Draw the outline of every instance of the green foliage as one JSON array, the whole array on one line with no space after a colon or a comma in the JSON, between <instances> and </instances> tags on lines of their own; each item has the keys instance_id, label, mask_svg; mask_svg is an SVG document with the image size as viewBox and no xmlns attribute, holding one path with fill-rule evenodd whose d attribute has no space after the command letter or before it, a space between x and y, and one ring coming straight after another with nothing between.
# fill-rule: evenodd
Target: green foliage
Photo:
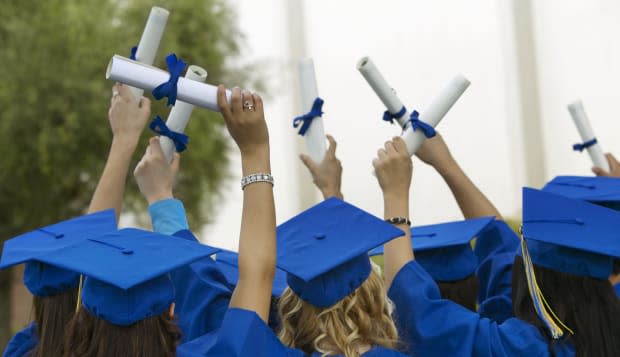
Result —
<instances>
[{"instance_id":1,"label":"green foliage","mask_svg":"<svg viewBox=\"0 0 620 357\"><path fill-rule=\"evenodd\" d=\"M233 68L230 60L239 54L243 38L236 27L234 15L222 0L149 1L93 0L21 0L17 1L3 1L0 13L0 77L2 81L0 88L0 136L3 140L0 150L0 241L11 234L83 213L89 202L102 169L111 140L107 114L112 83L104 80L105 69L111 56L116 53L128 56L130 48L138 42L151 6L155 5L167 8L172 12L154 65L165 69L164 56L172 51L189 63L200 65L209 71L208 82L232 85L227 79L239 79L239 73L247 73L247 68ZM189 148L182 158L182 169L176 194L185 202L193 227L206 222L219 184L226 175L227 147L222 120L219 114L196 108L187 130L191 138ZM125 211L144 212L144 203L134 182L131 178L126 195ZM169 110L162 101L153 104L153 115L167 116ZM141 156L150 133L145 132L134 162Z\"/></svg>"}]
</instances>

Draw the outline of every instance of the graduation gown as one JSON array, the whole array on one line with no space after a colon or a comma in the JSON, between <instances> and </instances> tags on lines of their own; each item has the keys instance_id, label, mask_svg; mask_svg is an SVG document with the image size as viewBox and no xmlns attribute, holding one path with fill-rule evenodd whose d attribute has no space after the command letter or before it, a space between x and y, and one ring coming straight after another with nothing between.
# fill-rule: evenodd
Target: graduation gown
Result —
<instances>
[{"instance_id":1,"label":"graduation gown","mask_svg":"<svg viewBox=\"0 0 620 357\"><path fill-rule=\"evenodd\" d=\"M614 288L618 297L620 297L620 283L615 285L614 284Z\"/></svg>"},{"instance_id":2,"label":"graduation gown","mask_svg":"<svg viewBox=\"0 0 620 357\"><path fill-rule=\"evenodd\" d=\"M33 350L38 343L38 339L36 333L36 327L34 321L32 323L20 331L15 335L11 339L8 343L1 357L20 357L25 356L32 350Z\"/></svg>"},{"instance_id":3,"label":"graduation gown","mask_svg":"<svg viewBox=\"0 0 620 357\"><path fill-rule=\"evenodd\" d=\"M189 341L219 328L229 303L232 293L226 284L226 279L217 267L213 259L207 257L169 273L176 290L175 305L175 313L177 317L177 324L182 332L181 342ZM168 199L156 202L149 207L149 212L155 232L164 234L173 235L181 239L197 241L195 237L188 229L185 210L181 201L174 199Z\"/></svg>"},{"instance_id":4,"label":"graduation gown","mask_svg":"<svg viewBox=\"0 0 620 357\"><path fill-rule=\"evenodd\" d=\"M303 357L308 356L302 351L284 346L272 330L255 312L231 307L226 313L220 330L216 333L212 333L180 346L177 350L177 357L196 357L200 356L217 357L225 356L236 357L248 356L259 357ZM365 357L400 357L405 355L396 351L380 347L376 347L361 355ZM316 352L309 356L320 357L320 353Z\"/></svg>"},{"instance_id":5,"label":"graduation gown","mask_svg":"<svg viewBox=\"0 0 620 357\"><path fill-rule=\"evenodd\" d=\"M409 350L419 356L549 356L549 343L536 327L516 318L509 318L501 324L482 316L448 300L441 299L439 290L432 278L414 259L405 265L396 276L388 293L396 308L395 317L401 338ZM574 348L566 343L559 343L555 351L557 357L574 357Z\"/></svg>"},{"instance_id":6,"label":"graduation gown","mask_svg":"<svg viewBox=\"0 0 620 357\"><path fill-rule=\"evenodd\" d=\"M476 241L474 252L478 260L478 266L476 270L476 274L479 280L479 290L478 297L479 307L478 311L481 316L501 322L513 316L512 301L512 267L515 255L519 245L519 238L504 221L496 220L485 231L481 233Z\"/></svg>"}]
</instances>

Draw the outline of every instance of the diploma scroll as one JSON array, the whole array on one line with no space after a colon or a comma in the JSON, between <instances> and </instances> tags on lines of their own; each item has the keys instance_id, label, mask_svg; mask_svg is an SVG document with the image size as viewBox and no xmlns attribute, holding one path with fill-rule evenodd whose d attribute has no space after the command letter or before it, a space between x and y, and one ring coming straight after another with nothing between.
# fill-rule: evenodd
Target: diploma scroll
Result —
<instances>
[{"instance_id":1,"label":"diploma scroll","mask_svg":"<svg viewBox=\"0 0 620 357\"><path fill-rule=\"evenodd\" d=\"M106 73L106 79L116 81L148 91L152 91L156 87L169 80L169 73L158 68L135 61L119 55L114 55L109 64ZM214 111L219 112L219 108L217 104L217 87L212 85L199 82L188 78L180 77L177 86L177 99L187 103ZM227 101L230 103L231 94L230 90L226 90Z\"/></svg>"},{"instance_id":2,"label":"diploma scroll","mask_svg":"<svg viewBox=\"0 0 620 357\"><path fill-rule=\"evenodd\" d=\"M150 65L152 65L154 61L169 15L169 11L160 7L152 7L140 40L135 56L137 61ZM138 102L141 98L143 94L143 89L132 87L130 90Z\"/></svg>"},{"instance_id":3,"label":"diploma scroll","mask_svg":"<svg viewBox=\"0 0 620 357\"><path fill-rule=\"evenodd\" d=\"M314 102L318 95L317 83L315 75L313 60L309 58L299 61L298 67L301 101L302 109L304 113L309 112L312 108ZM304 136L306 145L307 153L314 162L319 163L323 160L326 150L325 135L323 121L322 117L318 116L313 119Z\"/></svg>"},{"instance_id":4,"label":"diploma scroll","mask_svg":"<svg viewBox=\"0 0 620 357\"><path fill-rule=\"evenodd\" d=\"M469 86L470 81L462 75L458 74L450 80L447 84L430 103L427 107L420 111L419 116L420 120L435 128L447 113ZM406 143L410 155L414 154L426 138L421 130L414 131L410 124L403 133L402 137Z\"/></svg>"},{"instance_id":5,"label":"diploma scroll","mask_svg":"<svg viewBox=\"0 0 620 357\"><path fill-rule=\"evenodd\" d=\"M387 82L377 68L372 60L368 57L364 57L358 61L357 68L377 95L391 114L396 116L401 111L404 106L402 102L398 97L393 89ZM406 127L408 122L410 113L406 110L401 116L396 118L396 119L402 128Z\"/></svg>"},{"instance_id":6,"label":"diploma scroll","mask_svg":"<svg viewBox=\"0 0 620 357\"><path fill-rule=\"evenodd\" d=\"M168 117L166 125L171 131L183 133L186 127L192 113L194 105L181 101L177 100ZM192 65L188 67L185 78L200 82L205 82L207 77L207 71L199 66ZM160 140L160 144L168 162L170 162L176 149L174 142L169 138L161 135Z\"/></svg>"},{"instance_id":7,"label":"diploma scroll","mask_svg":"<svg viewBox=\"0 0 620 357\"><path fill-rule=\"evenodd\" d=\"M585 111L581 100L577 100L569 104L567 107L570 113L584 144L596 138L594 134ZM594 166L598 167L608 172L610 170L607 159L603 153L601 146L597 143L595 143L586 147L586 148Z\"/></svg>"}]
</instances>

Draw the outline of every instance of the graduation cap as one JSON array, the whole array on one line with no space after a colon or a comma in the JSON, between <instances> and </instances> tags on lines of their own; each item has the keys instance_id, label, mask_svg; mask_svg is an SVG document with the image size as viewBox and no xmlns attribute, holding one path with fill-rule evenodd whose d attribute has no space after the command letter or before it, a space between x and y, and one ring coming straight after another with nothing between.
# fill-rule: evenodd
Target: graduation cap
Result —
<instances>
[{"instance_id":1,"label":"graduation cap","mask_svg":"<svg viewBox=\"0 0 620 357\"><path fill-rule=\"evenodd\" d=\"M494 221L494 217L483 217L472 219L438 224L413 227L411 233L412 244L415 252L415 259L431 276L436 281L454 281L466 278L474 273L478 265L478 260L473 251L470 242L490 225ZM370 251L370 255L376 255L383 254L383 246Z\"/></svg>"},{"instance_id":2,"label":"graduation cap","mask_svg":"<svg viewBox=\"0 0 620 357\"><path fill-rule=\"evenodd\" d=\"M216 254L216 265L219 270L224 276L232 291L237 284L239 277L238 257L238 253L226 250L222 250ZM286 272L278 268L276 268L275 276L273 281L272 292L272 297L280 297L283 293L287 286L286 277Z\"/></svg>"},{"instance_id":3,"label":"graduation cap","mask_svg":"<svg viewBox=\"0 0 620 357\"><path fill-rule=\"evenodd\" d=\"M620 241L618 237L620 230L620 213L597 205L530 188L523 188L523 217L521 249L518 253L522 255L530 292L537 313L547 326L555 339L560 338L566 330L571 331L558 319L553 317L553 312L547 304L538 285L534 272L534 264L567 273L606 280L612 272L613 258L620 258Z\"/></svg>"},{"instance_id":4,"label":"graduation cap","mask_svg":"<svg viewBox=\"0 0 620 357\"><path fill-rule=\"evenodd\" d=\"M87 239L81 242L40 258L45 263L78 272L87 276L82 289L82 304L90 313L115 325L130 325L141 320L158 315L166 311L174 300L174 287L168 273L173 270L215 253L218 249L190 241L139 229L129 228Z\"/></svg>"},{"instance_id":5,"label":"graduation cap","mask_svg":"<svg viewBox=\"0 0 620 357\"><path fill-rule=\"evenodd\" d=\"M318 307L327 307L336 303L356 290L370 276L371 268L368 251L393 239L404 235L404 232L390 224L350 204L336 198L330 198L310 208L277 227L277 265L288 273L287 278L288 285L301 299Z\"/></svg>"},{"instance_id":6,"label":"graduation cap","mask_svg":"<svg viewBox=\"0 0 620 357\"><path fill-rule=\"evenodd\" d=\"M34 230L15 237L4 242L0 264L0 270L22 263L26 263L23 279L26 286L33 295L41 297L56 295L78 286L79 274L70 270L63 269L42 263L38 258L80 242L90 237L99 235L108 232L116 231L117 227L114 210L111 209L77 217Z\"/></svg>"},{"instance_id":7,"label":"graduation cap","mask_svg":"<svg viewBox=\"0 0 620 357\"><path fill-rule=\"evenodd\" d=\"M556 194L574 199L583 200L620 211L620 178L612 177L594 177L572 176L557 176L543 187L543 191Z\"/></svg>"}]
</instances>

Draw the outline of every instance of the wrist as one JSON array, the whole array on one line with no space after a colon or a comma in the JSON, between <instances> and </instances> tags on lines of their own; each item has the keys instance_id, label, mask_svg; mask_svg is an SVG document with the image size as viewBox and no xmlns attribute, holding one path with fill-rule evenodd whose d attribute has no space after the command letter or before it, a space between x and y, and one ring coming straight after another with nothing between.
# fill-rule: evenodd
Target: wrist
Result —
<instances>
[{"instance_id":1,"label":"wrist","mask_svg":"<svg viewBox=\"0 0 620 357\"><path fill-rule=\"evenodd\" d=\"M438 173L442 176L447 176L455 173L460 171L460 168L457 162L450 156L448 160L444 160L439 163L434 164L433 166Z\"/></svg>"},{"instance_id":2,"label":"wrist","mask_svg":"<svg viewBox=\"0 0 620 357\"><path fill-rule=\"evenodd\" d=\"M271 173L269 148L261 150L253 150L247 154L242 152L241 156L242 162L242 172L243 176L247 176L247 175L261 172L264 173Z\"/></svg>"},{"instance_id":3,"label":"wrist","mask_svg":"<svg viewBox=\"0 0 620 357\"><path fill-rule=\"evenodd\" d=\"M343 199L343 195L341 191L338 189L325 189L321 191L324 198L325 199L327 199L331 197L335 197L342 200Z\"/></svg>"},{"instance_id":4,"label":"wrist","mask_svg":"<svg viewBox=\"0 0 620 357\"><path fill-rule=\"evenodd\" d=\"M133 152L136 148L138 144L139 137L133 137L128 135L118 134L113 134L112 147L123 149Z\"/></svg>"},{"instance_id":5,"label":"wrist","mask_svg":"<svg viewBox=\"0 0 620 357\"><path fill-rule=\"evenodd\" d=\"M159 201L170 199L174 198L174 197L171 190L164 190L157 192L146 195L145 193L145 197L149 205L151 205Z\"/></svg>"}]
</instances>

